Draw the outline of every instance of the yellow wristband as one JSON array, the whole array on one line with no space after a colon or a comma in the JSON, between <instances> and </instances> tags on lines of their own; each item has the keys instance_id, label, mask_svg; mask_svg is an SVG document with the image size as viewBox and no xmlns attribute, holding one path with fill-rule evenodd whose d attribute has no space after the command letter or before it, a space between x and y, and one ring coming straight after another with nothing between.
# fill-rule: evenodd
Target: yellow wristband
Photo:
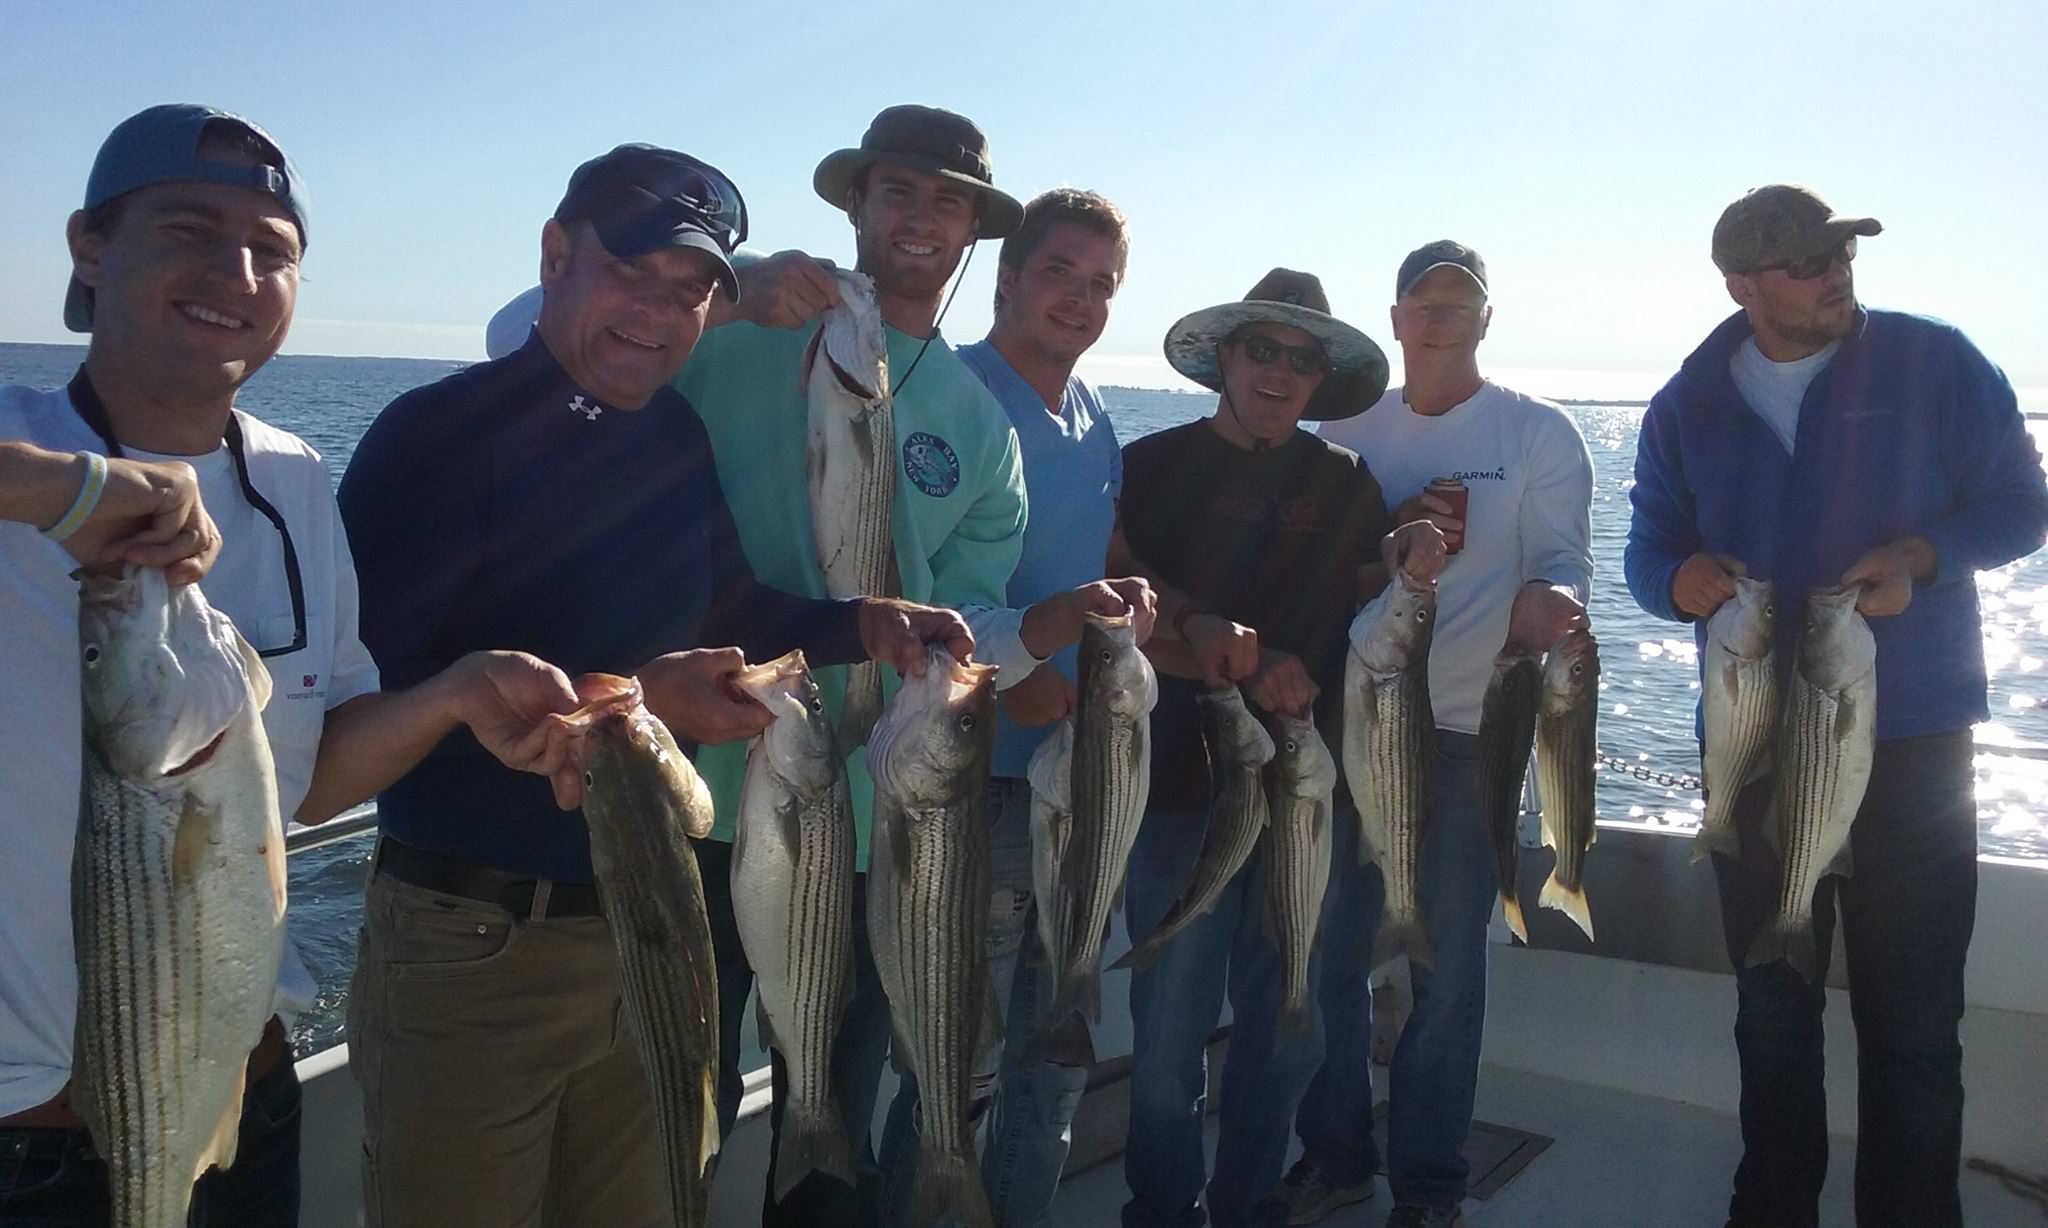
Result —
<instances>
[{"instance_id":1,"label":"yellow wristband","mask_svg":"<svg viewBox=\"0 0 2048 1228\"><path fill-rule=\"evenodd\" d=\"M87 460L88 470L71 507L57 522L43 533L49 540L61 544L81 529L96 509L104 489L107 473L107 459L99 453L87 451L78 454Z\"/></svg>"}]
</instances>

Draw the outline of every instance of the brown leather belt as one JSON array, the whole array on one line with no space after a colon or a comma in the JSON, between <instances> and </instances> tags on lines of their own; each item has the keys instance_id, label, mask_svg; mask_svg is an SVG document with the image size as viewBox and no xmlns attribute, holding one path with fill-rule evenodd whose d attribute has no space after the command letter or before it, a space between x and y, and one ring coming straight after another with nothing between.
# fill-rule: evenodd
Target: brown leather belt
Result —
<instances>
[{"instance_id":1,"label":"brown leather belt","mask_svg":"<svg viewBox=\"0 0 2048 1228\"><path fill-rule=\"evenodd\" d=\"M83 1130L85 1125L70 1101L70 1085L68 1084L48 1101L17 1113L0 1118L0 1128ZM247 1067L247 1082L252 1084L269 1074L290 1057L290 1049L282 1021L273 1015L266 1024L261 1039L251 1052Z\"/></svg>"},{"instance_id":2,"label":"brown leather belt","mask_svg":"<svg viewBox=\"0 0 2048 1228\"><path fill-rule=\"evenodd\" d=\"M374 872L426 890L502 907L516 918L536 920L602 916L602 907L595 884L532 879L408 846L387 837L379 841Z\"/></svg>"}]
</instances>

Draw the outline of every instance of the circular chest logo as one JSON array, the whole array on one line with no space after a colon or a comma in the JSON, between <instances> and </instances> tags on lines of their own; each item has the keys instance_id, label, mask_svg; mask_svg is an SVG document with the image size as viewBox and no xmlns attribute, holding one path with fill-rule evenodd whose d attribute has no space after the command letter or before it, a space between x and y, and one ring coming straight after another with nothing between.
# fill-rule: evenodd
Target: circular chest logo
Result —
<instances>
[{"instance_id":1,"label":"circular chest logo","mask_svg":"<svg viewBox=\"0 0 2048 1228\"><path fill-rule=\"evenodd\" d=\"M961 468L956 452L945 440L929 433L915 431L902 444L904 472L911 482L927 495L934 497L946 497L960 484Z\"/></svg>"}]
</instances>

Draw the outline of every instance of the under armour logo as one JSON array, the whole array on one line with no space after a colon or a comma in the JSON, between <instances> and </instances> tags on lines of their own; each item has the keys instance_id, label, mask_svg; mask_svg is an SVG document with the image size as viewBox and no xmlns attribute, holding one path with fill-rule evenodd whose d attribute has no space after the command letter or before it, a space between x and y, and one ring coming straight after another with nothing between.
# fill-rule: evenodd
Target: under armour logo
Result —
<instances>
[{"instance_id":1,"label":"under armour logo","mask_svg":"<svg viewBox=\"0 0 2048 1228\"><path fill-rule=\"evenodd\" d=\"M587 403L584 395L578 394L569 402L567 408L573 412L581 413L588 421L595 421L603 411L603 406Z\"/></svg>"}]
</instances>

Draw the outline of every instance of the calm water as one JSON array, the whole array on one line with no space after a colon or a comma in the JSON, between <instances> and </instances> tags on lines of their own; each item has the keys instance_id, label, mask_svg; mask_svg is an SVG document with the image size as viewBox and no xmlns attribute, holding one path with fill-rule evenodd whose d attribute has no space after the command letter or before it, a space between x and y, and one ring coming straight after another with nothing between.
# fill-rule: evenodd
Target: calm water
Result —
<instances>
[{"instance_id":1,"label":"calm water","mask_svg":"<svg viewBox=\"0 0 2048 1228\"><path fill-rule=\"evenodd\" d=\"M1574 406L1592 453L1596 480L1592 521L1596 572L1591 613L1604 645L1602 744L1606 751L1650 770L1689 775L1698 769L1692 738L1696 661L1689 629L1649 618L1636 608L1623 583L1620 560L1628 523L1628 490L1641 409L1635 407ZM251 380L239 401L244 408L302 436L320 451L337 481L365 427L396 395L461 368L457 362L300 356L277 358ZM2048 743L2048 686L2042 677L2048 646L2048 551L1980 576L1993 719L1977 731L1980 743ZM341 1031L340 1006L353 965L367 839L304 853L291 862L291 930L322 988L321 1000L297 1028L301 1053L328 1045ZM1984 754L1977 763L1981 848L1987 853L2048 860L2048 764ZM1699 804L1696 794L1609 772L1601 777L1602 818L1681 826L1694 823ZM1212 402L1204 396L1111 387L1103 396L1125 441L1204 415ZM0 344L0 384L54 385L68 381L84 352L76 347ZM2033 423L2038 437L2048 441L2047 424Z\"/></svg>"}]
</instances>

